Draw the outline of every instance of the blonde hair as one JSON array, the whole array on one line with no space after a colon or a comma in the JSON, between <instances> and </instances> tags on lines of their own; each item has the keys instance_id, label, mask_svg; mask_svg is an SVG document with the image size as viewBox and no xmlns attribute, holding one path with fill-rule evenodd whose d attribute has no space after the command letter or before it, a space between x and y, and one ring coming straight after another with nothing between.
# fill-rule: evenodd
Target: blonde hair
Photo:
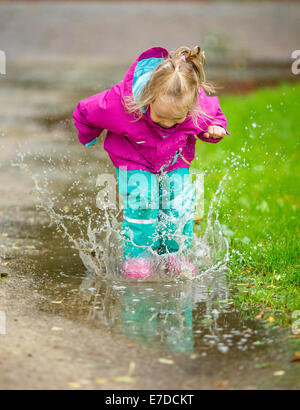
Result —
<instances>
[{"instance_id":1,"label":"blonde hair","mask_svg":"<svg viewBox=\"0 0 300 410\"><path fill-rule=\"evenodd\" d=\"M143 114L143 109L147 107L157 99L165 102L171 106L175 113L174 118L181 118L188 112L195 125L198 126L199 117L207 116L202 110L198 103L198 95L200 86L209 93L215 92L214 86L206 81L206 77L204 69L205 59L205 54L198 45L192 49L183 45L175 51L173 57L170 55L161 62L153 71L149 80L140 92L135 99L133 95L123 97L123 104L127 112L133 115L136 120L140 120Z\"/></svg>"}]
</instances>

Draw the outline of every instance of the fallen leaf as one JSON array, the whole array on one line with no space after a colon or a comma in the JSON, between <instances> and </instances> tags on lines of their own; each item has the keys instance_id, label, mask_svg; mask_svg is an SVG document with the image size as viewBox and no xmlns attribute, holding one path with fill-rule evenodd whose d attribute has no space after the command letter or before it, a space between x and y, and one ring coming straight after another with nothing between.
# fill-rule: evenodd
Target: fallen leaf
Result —
<instances>
[{"instance_id":1,"label":"fallen leaf","mask_svg":"<svg viewBox=\"0 0 300 410\"><path fill-rule=\"evenodd\" d=\"M264 342L262 341L256 341L252 343L252 344L256 346L263 345L264 345Z\"/></svg>"},{"instance_id":2,"label":"fallen leaf","mask_svg":"<svg viewBox=\"0 0 300 410\"><path fill-rule=\"evenodd\" d=\"M136 379L133 377L132 376L134 372L136 364L136 363L132 361L129 363L129 367L127 375L123 376L114 377L112 380L118 382L131 383L135 383Z\"/></svg>"},{"instance_id":3,"label":"fallen leaf","mask_svg":"<svg viewBox=\"0 0 300 410\"><path fill-rule=\"evenodd\" d=\"M0 236L4 237L8 237L8 233L4 233L0 234Z\"/></svg>"},{"instance_id":4,"label":"fallen leaf","mask_svg":"<svg viewBox=\"0 0 300 410\"><path fill-rule=\"evenodd\" d=\"M54 326L54 327L51 328L51 330L55 331L59 331L63 330L63 328Z\"/></svg>"},{"instance_id":5,"label":"fallen leaf","mask_svg":"<svg viewBox=\"0 0 300 410\"><path fill-rule=\"evenodd\" d=\"M81 387L80 383L76 382L68 382L69 387L74 388L80 388Z\"/></svg>"},{"instance_id":6,"label":"fallen leaf","mask_svg":"<svg viewBox=\"0 0 300 410\"><path fill-rule=\"evenodd\" d=\"M300 362L300 352L295 352L294 354L294 358L290 361L293 362Z\"/></svg>"},{"instance_id":7,"label":"fallen leaf","mask_svg":"<svg viewBox=\"0 0 300 410\"><path fill-rule=\"evenodd\" d=\"M105 384L109 381L108 380L107 378L97 378L93 380L95 383L100 384Z\"/></svg>"},{"instance_id":8,"label":"fallen leaf","mask_svg":"<svg viewBox=\"0 0 300 410\"><path fill-rule=\"evenodd\" d=\"M136 364L135 362L131 361L129 365L128 376L131 376L134 372Z\"/></svg>"},{"instance_id":9,"label":"fallen leaf","mask_svg":"<svg viewBox=\"0 0 300 410\"><path fill-rule=\"evenodd\" d=\"M276 371L272 374L275 376L281 376L285 374L285 371L283 370L278 370L280 371Z\"/></svg>"},{"instance_id":10,"label":"fallen leaf","mask_svg":"<svg viewBox=\"0 0 300 410\"><path fill-rule=\"evenodd\" d=\"M216 387L224 387L228 385L229 384L229 380L224 380L220 381L216 381L215 384Z\"/></svg>"},{"instance_id":11,"label":"fallen leaf","mask_svg":"<svg viewBox=\"0 0 300 410\"><path fill-rule=\"evenodd\" d=\"M63 302L64 298L63 299L59 301L56 301L54 300L50 302L54 304L59 304Z\"/></svg>"},{"instance_id":12,"label":"fallen leaf","mask_svg":"<svg viewBox=\"0 0 300 410\"><path fill-rule=\"evenodd\" d=\"M112 379L112 380L116 382L131 383L135 383L136 379L132 377L128 376L118 376L120 377L116 377Z\"/></svg>"},{"instance_id":13,"label":"fallen leaf","mask_svg":"<svg viewBox=\"0 0 300 410\"><path fill-rule=\"evenodd\" d=\"M128 348L133 348L135 346L132 344L128 344Z\"/></svg>"},{"instance_id":14,"label":"fallen leaf","mask_svg":"<svg viewBox=\"0 0 300 410\"><path fill-rule=\"evenodd\" d=\"M172 365L174 364L174 361L170 359L160 358L159 357L158 362L159 362L163 364L167 364Z\"/></svg>"},{"instance_id":15,"label":"fallen leaf","mask_svg":"<svg viewBox=\"0 0 300 410\"><path fill-rule=\"evenodd\" d=\"M265 312L260 312L259 314L254 317L257 319L261 319L263 317L264 313Z\"/></svg>"}]
</instances>

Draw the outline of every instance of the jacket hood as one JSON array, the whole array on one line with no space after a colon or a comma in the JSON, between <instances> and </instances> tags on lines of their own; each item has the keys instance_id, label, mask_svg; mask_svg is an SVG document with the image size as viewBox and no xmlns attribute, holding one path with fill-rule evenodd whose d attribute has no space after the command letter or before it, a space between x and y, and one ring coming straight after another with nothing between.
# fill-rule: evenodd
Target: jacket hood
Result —
<instances>
[{"instance_id":1,"label":"jacket hood","mask_svg":"<svg viewBox=\"0 0 300 410\"><path fill-rule=\"evenodd\" d=\"M164 48L160 47L153 47L143 52L139 56L131 66L125 75L123 81L123 96L133 95L135 100L137 101L138 96L144 86L149 80L153 71L157 66L162 61L170 56L169 52Z\"/></svg>"}]
</instances>

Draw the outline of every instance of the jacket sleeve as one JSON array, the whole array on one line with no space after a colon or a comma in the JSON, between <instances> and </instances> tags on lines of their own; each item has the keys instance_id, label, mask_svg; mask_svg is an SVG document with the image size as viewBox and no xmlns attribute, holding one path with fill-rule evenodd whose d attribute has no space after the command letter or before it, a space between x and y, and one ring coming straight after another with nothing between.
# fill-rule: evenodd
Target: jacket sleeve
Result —
<instances>
[{"instance_id":1,"label":"jacket sleeve","mask_svg":"<svg viewBox=\"0 0 300 410\"><path fill-rule=\"evenodd\" d=\"M224 114L221 110L218 97L214 96L208 97L202 87L200 87L198 98L199 104L204 113L204 121L203 121L205 125L204 129L198 131L197 137L203 141L212 143L216 143L222 140L223 137L217 139L211 138L206 138L202 135L207 131L208 126L212 125L224 127L226 134L230 134L227 129L227 122L226 118Z\"/></svg>"},{"instance_id":2,"label":"jacket sleeve","mask_svg":"<svg viewBox=\"0 0 300 410\"><path fill-rule=\"evenodd\" d=\"M79 102L73 114L74 123L78 131L78 138L81 143L87 147L91 146L97 142L99 136L104 129L111 130L115 121L113 121L114 117L118 117L118 115L114 116L114 112L118 111L118 107L120 103L120 96L118 90L119 83L112 87L112 88L91 96Z\"/></svg>"}]
</instances>

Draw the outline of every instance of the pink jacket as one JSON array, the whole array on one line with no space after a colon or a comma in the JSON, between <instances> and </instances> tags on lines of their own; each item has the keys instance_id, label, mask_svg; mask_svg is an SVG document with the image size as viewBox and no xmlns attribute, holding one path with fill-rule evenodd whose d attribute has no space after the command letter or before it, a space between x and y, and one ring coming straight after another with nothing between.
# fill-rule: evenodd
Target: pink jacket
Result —
<instances>
[{"instance_id":1,"label":"pink jacket","mask_svg":"<svg viewBox=\"0 0 300 410\"><path fill-rule=\"evenodd\" d=\"M108 153L115 167L119 168L126 166L128 170L145 170L157 173L163 166L165 170L170 171L177 168L188 168L195 155L195 145L197 137L206 142L217 143L223 138L216 139L204 138L203 134L209 125L220 125L229 133L226 129L227 121L219 106L218 97L208 97L200 86L198 99L201 109L213 118L199 121L199 127L195 126L191 118L187 117L184 122L168 129L163 128L152 121L149 112L149 108L144 110L142 118L136 122L131 114L126 113L122 101L122 97L133 94L134 98L149 79L154 68L165 58L169 56L168 50L160 47L154 47L143 52L130 67L123 80L115 85L110 89L89 97L79 102L73 114L74 121L77 128L79 141L86 146L94 145L102 131L106 128L107 132L104 143L104 148Z\"/></svg>"}]
</instances>

